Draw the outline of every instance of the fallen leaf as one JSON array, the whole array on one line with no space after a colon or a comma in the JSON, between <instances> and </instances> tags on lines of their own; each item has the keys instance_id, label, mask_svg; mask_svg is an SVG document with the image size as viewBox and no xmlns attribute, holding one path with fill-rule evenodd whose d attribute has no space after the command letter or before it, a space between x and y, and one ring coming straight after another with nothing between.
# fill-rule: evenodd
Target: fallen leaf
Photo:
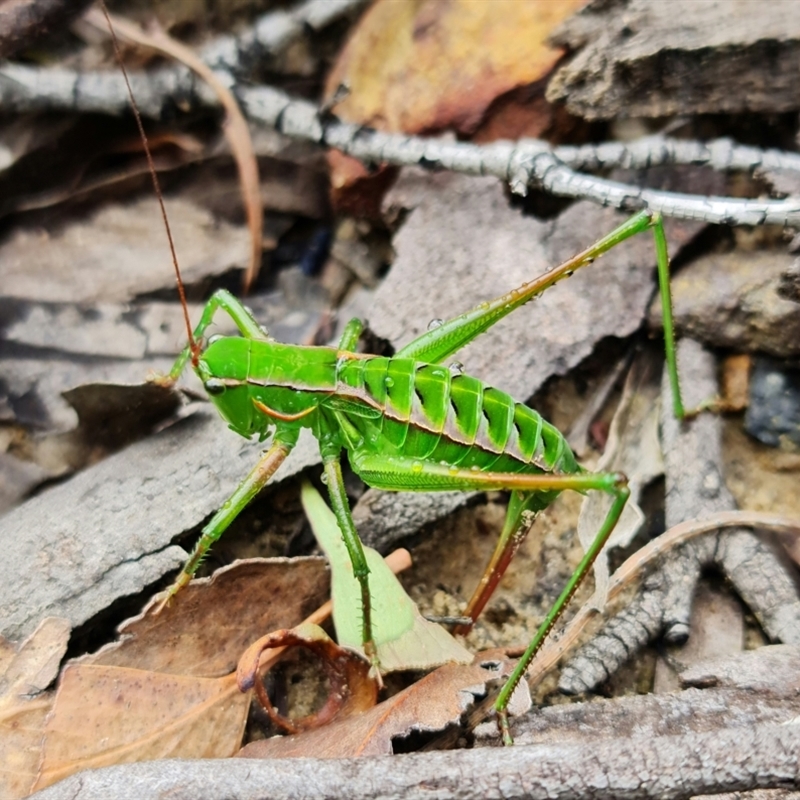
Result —
<instances>
[{"instance_id":1,"label":"fallen leaf","mask_svg":"<svg viewBox=\"0 0 800 800\"><path fill-rule=\"evenodd\" d=\"M251 559L220 569L212 577L191 582L160 615L153 614L153 601L141 615L119 626L120 640L65 667L45 730L41 770L35 788L42 788L79 770L127 762L170 757L226 757L240 747L251 696L240 692L233 671L239 658L257 631L297 624L324 600L328 587L327 571L323 558Z\"/></svg>"},{"instance_id":2,"label":"fallen leaf","mask_svg":"<svg viewBox=\"0 0 800 800\"><path fill-rule=\"evenodd\" d=\"M298 624L326 599L328 591L328 576L325 561L317 556L291 559L247 559L218 570L212 577L192 581L159 615L153 614L154 600L140 615L125 622L119 628L120 640L79 661L83 664L128 667L184 676L219 677L233 672L242 653L259 633Z\"/></svg>"},{"instance_id":3,"label":"fallen leaf","mask_svg":"<svg viewBox=\"0 0 800 800\"><path fill-rule=\"evenodd\" d=\"M442 627L425 619L379 553L371 548L364 546L369 572L373 634L382 673L408 669L425 670L451 662L466 664L473 662L473 655ZM335 516L321 496L308 482L303 482L301 500L318 543L330 562L334 625L340 645L364 653L361 624L361 588L353 573L352 564Z\"/></svg>"},{"instance_id":4,"label":"fallen leaf","mask_svg":"<svg viewBox=\"0 0 800 800\"><path fill-rule=\"evenodd\" d=\"M551 122L551 106L544 98L545 78L563 53L546 42L553 27L585 4L585 0L495 0L490 3L479 0L418 0L403 3L379 0L363 15L326 81L325 96L330 101L344 85L349 93L333 106L337 117L381 130L414 134L454 129L461 136L471 136L482 124L481 141L489 141L491 137L516 138L523 130L526 136L541 135ZM394 170L379 169L373 180L355 160L339 154L330 155L332 198L335 206L374 215L387 183L394 179ZM499 98L508 95L509 101L497 107L499 117L494 125L486 125L487 112ZM514 90L526 90L537 82L542 83L525 99Z\"/></svg>"},{"instance_id":5,"label":"fallen leaf","mask_svg":"<svg viewBox=\"0 0 800 800\"><path fill-rule=\"evenodd\" d=\"M250 696L240 692L232 675L216 679L158 673L135 669L86 664L71 664L63 673L52 713L47 722L41 771L33 788L41 789L78 771L121 763L171 757L194 758L224 757L233 754L241 741L250 702Z\"/></svg>"},{"instance_id":6,"label":"fallen leaf","mask_svg":"<svg viewBox=\"0 0 800 800\"><path fill-rule=\"evenodd\" d=\"M247 122L232 91L192 49L158 29L145 33L135 24L115 15L113 19L112 37L116 48L116 33L128 40L174 59L187 66L208 83L227 114L223 128L238 168L244 206L248 222L251 242L250 260L245 275L243 288L246 293L257 277L261 261L263 210L259 185L258 166ZM112 27L112 18L103 5L102 10L91 9L83 18L101 30Z\"/></svg>"},{"instance_id":7,"label":"fallen leaf","mask_svg":"<svg viewBox=\"0 0 800 800\"><path fill-rule=\"evenodd\" d=\"M6 639L0 638L0 766L0 797L10 800L27 796L35 779L40 756L39 750L46 718L52 706L52 693L44 693L44 689L55 679L60 661L66 651L71 629L68 620L47 617L17 651Z\"/></svg>"},{"instance_id":8,"label":"fallen leaf","mask_svg":"<svg viewBox=\"0 0 800 800\"><path fill-rule=\"evenodd\" d=\"M492 102L502 94L518 86L530 84L547 74L562 54L545 43L552 28L583 5L586 0L543 0L539 2L519 2L515 0L453 0L447 3L428 0L401 3L379 0L364 14L326 82L326 97L331 97L341 84L348 86L349 94L335 106L335 113L348 121L359 122L385 130L414 133L453 129L466 136L473 131Z\"/></svg>"},{"instance_id":9,"label":"fallen leaf","mask_svg":"<svg viewBox=\"0 0 800 800\"><path fill-rule=\"evenodd\" d=\"M256 694L263 707L274 723L291 733L315 729L328 724L335 718L342 719L361 713L374 706L377 698L378 684L370 675L371 669L369 662L361 656L339 646L316 624L305 623L290 630L280 630L263 637L251 646L242 657L237 668L237 684L242 692L255 688ZM303 647L313 652L320 660L327 676L329 687L328 697L321 710L300 719L288 719L276 711L259 676L260 662L265 651L290 647Z\"/></svg>"}]
</instances>

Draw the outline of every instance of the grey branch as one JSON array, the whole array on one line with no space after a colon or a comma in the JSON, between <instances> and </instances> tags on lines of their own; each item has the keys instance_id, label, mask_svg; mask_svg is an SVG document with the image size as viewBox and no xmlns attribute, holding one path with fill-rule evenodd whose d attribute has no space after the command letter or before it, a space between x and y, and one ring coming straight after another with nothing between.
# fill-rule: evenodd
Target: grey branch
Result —
<instances>
[{"instance_id":1,"label":"grey branch","mask_svg":"<svg viewBox=\"0 0 800 800\"><path fill-rule=\"evenodd\" d=\"M503 798L605 799L688 798L695 795L766 787L800 788L797 764L800 759L800 724L773 724L687 735L598 740L591 747L581 744L535 745L498 749L489 748L369 758L334 760L298 759L255 760L161 761L128 764L77 774L33 796L39 800L91 800L112 797L122 800L158 797L251 800L307 797L436 799Z\"/></svg>"},{"instance_id":2,"label":"grey branch","mask_svg":"<svg viewBox=\"0 0 800 800\"><path fill-rule=\"evenodd\" d=\"M494 175L509 183L514 192L525 195L530 187L539 187L559 196L584 199L625 210L648 208L668 216L719 224L800 226L800 198L767 200L700 196L640 188L586 174L580 171L617 166L636 168L668 164L702 164L718 170L779 170L800 173L800 155L737 145L725 138L705 144L650 137L635 143L553 147L539 140L502 141L483 146L438 138L426 138L376 131L320 114L316 105L268 87L246 87L235 80L263 57L278 54L308 27L320 28L361 4L364 0L308 0L290 12L276 11L262 17L243 35L220 37L201 51L202 58L236 90L251 121L266 124L287 135L338 149L368 163L386 163L400 166L419 165L475 175ZM12 63L0 67L0 106L5 112L64 109L119 114L126 110L128 101L123 84L115 73L78 73L62 69L39 69ZM136 100L144 116L159 117L176 103L184 107L216 104L214 94L187 69L181 66L130 75Z\"/></svg>"},{"instance_id":3,"label":"grey branch","mask_svg":"<svg viewBox=\"0 0 800 800\"><path fill-rule=\"evenodd\" d=\"M42 69L8 62L0 67L0 107L6 112L20 112L40 110L65 110L119 114L128 110L128 95L118 71L83 73L57 68ZM233 86L236 77L249 73L253 66L278 55L309 30L318 30L364 4L366 0L307 0L289 11L276 10L262 16L240 35L223 35L213 40L200 51L200 58ZM146 73L136 72L130 74L132 88L143 116L160 118L167 109L179 104L186 107L217 104L216 96L184 65L174 65Z\"/></svg>"},{"instance_id":4,"label":"grey branch","mask_svg":"<svg viewBox=\"0 0 800 800\"><path fill-rule=\"evenodd\" d=\"M745 529L734 529L696 538L675 549L644 582L636 598L616 616L566 665L561 674L559 688L566 693L577 693L589 690L605 680L642 647L662 634L669 642L678 643L688 638L694 588L704 568L714 564L727 576L756 616L770 639L800 644L800 605L791 573L770 548L755 534ZM664 450L667 493L666 500L666 525L670 527L682 521L734 508L734 500L724 483L721 470L721 421L718 416L705 413L683 426L671 414L671 399L665 382L662 404L662 441ZM714 358L693 340L684 339L679 344L682 385L693 392L689 408L716 393Z\"/></svg>"},{"instance_id":5,"label":"grey branch","mask_svg":"<svg viewBox=\"0 0 800 800\"><path fill-rule=\"evenodd\" d=\"M309 140L338 149L366 163L383 163L401 166L419 165L474 175L493 175L507 181L514 192L525 195L530 187L540 187L559 196L588 199L602 205L628 210L647 208L671 217L721 224L800 226L800 197L777 200L756 200L721 197L707 197L640 188L577 172L564 159L571 159L582 167L606 157L624 163L642 165L648 162L647 152L652 150L652 163L668 163L670 159L686 159L693 163L719 164L721 168L780 164L786 170L800 170L800 158L791 154L734 146L727 142L706 144L692 143L688 149L662 138L645 140L635 146L604 148L552 148L545 142L536 140L500 141L484 146L448 140L386 133L320 116L314 105L268 87L241 88L238 93L250 121L266 124L289 136Z\"/></svg>"}]
</instances>

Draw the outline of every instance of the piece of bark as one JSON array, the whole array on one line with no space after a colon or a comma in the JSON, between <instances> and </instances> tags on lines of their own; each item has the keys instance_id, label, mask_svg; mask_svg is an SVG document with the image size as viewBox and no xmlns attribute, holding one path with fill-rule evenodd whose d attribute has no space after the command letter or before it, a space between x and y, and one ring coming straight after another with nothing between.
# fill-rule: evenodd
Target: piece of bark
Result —
<instances>
[{"instance_id":1,"label":"piece of bark","mask_svg":"<svg viewBox=\"0 0 800 800\"><path fill-rule=\"evenodd\" d=\"M190 418L111 457L37 497L0 518L0 539L6 543L0 572L0 633L14 640L30 633L44 616L62 616L78 626L122 597L136 594L185 562L187 552L171 542L181 533L196 529L218 508L257 461L262 448L257 442L248 442L229 431L212 408L203 408ZM313 437L304 437L278 474L278 479L289 476L319 460L319 451Z\"/></svg>"},{"instance_id":2,"label":"piece of bark","mask_svg":"<svg viewBox=\"0 0 800 800\"><path fill-rule=\"evenodd\" d=\"M363 799L379 797L408 800L455 800L546 797L558 800L633 800L669 797L678 800L703 793L752 789L765 786L800 788L797 765L800 754L800 726L768 724L700 734L593 741L591 748L583 744L539 745L342 760L293 759L256 762L251 760L161 761L119 766L77 775L33 796L37 800L107 800L140 800L168 796L173 800L256 800L307 797Z\"/></svg>"},{"instance_id":3,"label":"piece of bark","mask_svg":"<svg viewBox=\"0 0 800 800\"><path fill-rule=\"evenodd\" d=\"M785 282L784 276L795 259L783 250L746 251L740 248L726 253L710 253L693 260L671 280L675 324L680 332L714 347L729 348L739 352L762 352L782 358L797 357L800 353L800 308L797 303L781 296L781 288ZM660 302L654 302L648 315L650 325L660 326L662 321Z\"/></svg>"},{"instance_id":4,"label":"piece of bark","mask_svg":"<svg viewBox=\"0 0 800 800\"><path fill-rule=\"evenodd\" d=\"M592 3L561 26L551 37L552 43L579 51L552 78L546 96L552 102L565 102L568 112L591 120L621 117L660 117L697 114L778 113L798 110L800 102L795 88L800 78L797 55L800 47L800 7L791 3L764 4L758 0L729 0L724 5L686 0L671 0L667 4L650 0L624 0L612 3Z\"/></svg>"}]
</instances>

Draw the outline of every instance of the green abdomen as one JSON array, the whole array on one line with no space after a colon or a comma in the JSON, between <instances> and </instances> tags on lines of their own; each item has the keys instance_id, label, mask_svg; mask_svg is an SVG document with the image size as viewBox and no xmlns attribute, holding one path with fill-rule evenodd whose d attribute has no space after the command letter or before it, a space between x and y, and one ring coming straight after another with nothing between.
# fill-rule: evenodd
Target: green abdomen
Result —
<instances>
[{"instance_id":1,"label":"green abdomen","mask_svg":"<svg viewBox=\"0 0 800 800\"><path fill-rule=\"evenodd\" d=\"M529 407L514 401L509 395L465 374L454 374L446 367L416 362L410 359L375 357L342 362L337 372L337 392L359 398L363 402L382 410L382 415L374 418L346 413L349 421L361 434L367 450L374 442L376 452L429 460L463 468L477 467L500 472L541 472L572 473L580 471L573 454L560 432Z\"/></svg>"}]
</instances>

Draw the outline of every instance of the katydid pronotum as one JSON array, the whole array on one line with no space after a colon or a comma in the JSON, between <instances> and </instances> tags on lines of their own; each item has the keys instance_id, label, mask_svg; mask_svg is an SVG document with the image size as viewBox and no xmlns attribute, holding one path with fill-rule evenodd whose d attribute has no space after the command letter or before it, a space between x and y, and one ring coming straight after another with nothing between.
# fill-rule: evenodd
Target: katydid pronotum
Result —
<instances>
[{"instance_id":1,"label":"katydid pronotum","mask_svg":"<svg viewBox=\"0 0 800 800\"><path fill-rule=\"evenodd\" d=\"M629 495L626 477L619 473L590 473L578 465L563 435L532 409L498 390L446 364L459 350L512 311L630 237L650 229L654 237L662 302L666 354L676 417L684 417L677 374L669 286L669 261L661 216L644 209L572 259L513 290L432 328L388 358L355 352L364 324L358 320L349 321L336 347L287 345L274 341L240 302L226 290L217 291L209 300L196 327L192 332L166 212L164 216L186 320L188 343L162 383L175 383L189 363L201 380L210 399L231 429L245 437L272 438L271 446L202 531L193 552L162 601L161 608L191 579L209 548L272 477L297 443L301 428L309 428L319 443L328 495L361 590L361 633L364 649L378 676L380 665L374 644L368 564L350 512L342 475L341 456L346 451L351 468L368 486L391 491L509 490L511 494L505 523L493 555L464 612L466 631L482 611L537 515L564 490L606 492L612 501L596 537L546 617L494 704L505 743L511 743L506 712L513 690L612 533ZM218 310L228 314L242 335L205 338ZM151 162L152 175L159 201L163 204Z\"/></svg>"}]
</instances>

